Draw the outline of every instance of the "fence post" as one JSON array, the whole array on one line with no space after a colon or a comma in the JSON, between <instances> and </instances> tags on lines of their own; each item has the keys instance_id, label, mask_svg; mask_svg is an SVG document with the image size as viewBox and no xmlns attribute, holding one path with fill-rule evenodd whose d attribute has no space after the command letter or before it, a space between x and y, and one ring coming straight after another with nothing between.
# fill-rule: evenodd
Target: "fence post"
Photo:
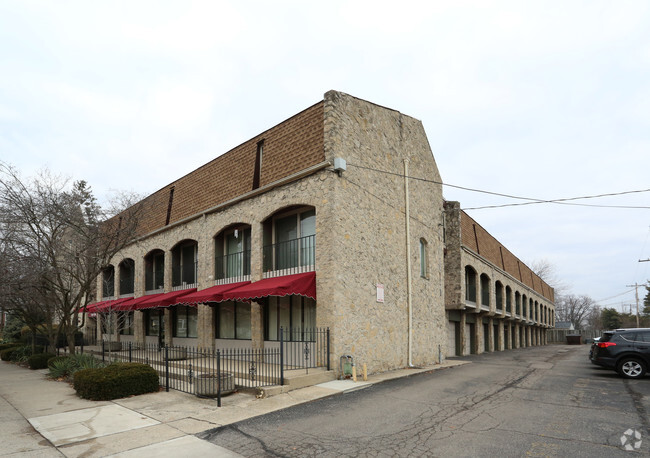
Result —
<instances>
[{"instance_id":1,"label":"fence post","mask_svg":"<svg viewBox=\"0 0 650 458\"><path fill-rule=\"evenodd\" d=\"M284 328L280 327L280 384L284 386L284 340L283 329Z\"/></svg>"},{"instance_id":2,"label":"fence post","mask_svg":"<svg viewBox=\"0 0 650 458\"><path fill-rule=\"evenodd\" d=\"M169 354L169 350L168 346L165 346L165 376L166 388L166 392L169 392L169 357L168 359Z\"/></svg>"},{"instance_id":3,"label":"fence post","mask_svg":"<svg viewBox=\"0 0 650 458\"><path fill-rule=\"evenodd\" d=\"M129 362L132 362L132 342L129 342L128 347Z\"/></svg>"},{"instance_id":4,"label":"fence post","mask_svg":"<svg viewBox=\"0 0 650 458\"><path fill-rule=\"evenodd\" d=\"M102 360L104 363L105 359L105 342L106 341L102 340Z\"/></svg>"},{"instance_id":5,"label":"fence post","mask_svg":"<svg viewBox=\"0 0 650 458\"><path fill-rule=\"evenodd\" d=\"M221 365L220 350L217 350L217 355L216 359L217 367L217 381L218 385L217 392L217 397L218 407L221 407Z\"/></svg>"},{"instance_id":6,"label":"fence post","mask_svg":"<svg viewBox=\"0 0 650 458\"><path fill-rule=\"evenodd\" d=\"M330 371L330 328L328 327L326 331L326 337L327 341L326 344L326 348L327 356L326 354L327 360L327 370Z\"/></svg>"}]
</instances>

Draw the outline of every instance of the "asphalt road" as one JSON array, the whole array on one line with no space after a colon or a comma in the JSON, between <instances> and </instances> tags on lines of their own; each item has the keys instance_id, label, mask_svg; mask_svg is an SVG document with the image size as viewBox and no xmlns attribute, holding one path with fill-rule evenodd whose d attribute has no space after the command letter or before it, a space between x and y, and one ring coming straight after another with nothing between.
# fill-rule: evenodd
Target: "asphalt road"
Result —
<instances>
[{"instance_id":1,"label":"asphalt road","mask_svg":"<svg viewBox=\"0 0 650 458\"><path fill-rule=\"evenodd\" d=\"M613 372L595 367L587 360L588 346L557 346L553 345L467 357L473 363L459 367L382 383L363 390L335 396L202 433L199 437L245 456L410 456L471 457L524 456L601 457L650 455L650 423L648 419L650 392L650 376L642 380L630 381L620 378ZM636 449L627 452L620 440L626 437L626 444ZM640 444L633 431L640 433Z\"/></svg>"}]
</instances>

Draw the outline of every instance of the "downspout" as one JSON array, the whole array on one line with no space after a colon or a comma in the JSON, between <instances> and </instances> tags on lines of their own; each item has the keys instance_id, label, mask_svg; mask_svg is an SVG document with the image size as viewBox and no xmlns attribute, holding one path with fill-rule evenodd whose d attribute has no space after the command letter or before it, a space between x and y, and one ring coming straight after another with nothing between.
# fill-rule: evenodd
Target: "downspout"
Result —
<instances>
[{"instance_id":1,"label":"downspout","mask_svg":"<svg viewBox=\"0 0 650 458\"><path fill-rule=\"evenodd\" d=\"M411 250L410 237L410 216L409 193L409 187L408 170L409 158L404 158L404 178L405 200L406 235L406 253L407 275L407 299L408 321L408 367L413 367L412 360L412 304L411 271L410 254Z\"/></svg>"}]
</instances>

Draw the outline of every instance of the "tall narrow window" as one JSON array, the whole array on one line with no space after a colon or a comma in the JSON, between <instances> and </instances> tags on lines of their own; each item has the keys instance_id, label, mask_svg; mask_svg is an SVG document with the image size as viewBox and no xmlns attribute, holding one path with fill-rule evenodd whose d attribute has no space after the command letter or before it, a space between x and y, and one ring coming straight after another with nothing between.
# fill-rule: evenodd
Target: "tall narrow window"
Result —
<instances>
[{"instance_id":1,"label":"tall narrow window","mask_svg":"<svg viewBox=\"0 0 650 458\"><path fill-rule=\"evenodd\" d=\"M425 239L421 238L420 241L420 276L423 278L428 278L428 245Z\"/></svg>"},{"instance_id":2,"label":"tall narrow window","mask_svg":"<svg viewBox=\"0 0 650 458\"><path fill-rule=\"evenodd\" d=\"M253 189L259 188L260 184L261 170L262 166L263 150L264 140L262 140L257 143L257 147L255 165L253 181Z\"/></svg>"}]
</instances>

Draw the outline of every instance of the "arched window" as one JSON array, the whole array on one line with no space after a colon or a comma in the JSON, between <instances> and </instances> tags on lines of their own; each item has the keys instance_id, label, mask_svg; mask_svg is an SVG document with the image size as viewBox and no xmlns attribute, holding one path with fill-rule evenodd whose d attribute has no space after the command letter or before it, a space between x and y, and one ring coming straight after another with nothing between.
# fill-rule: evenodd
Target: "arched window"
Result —
<instances>
[{"instance_id":1,"label":"arched window","mask_svg":"<svg viewBox=\"0 0 650 458\"><path fill-rule=\"evenodd\" d=\"M505 290L506 300L506 313L512 313L512 290L510 286L506 286Z\"/></svg>"},{"instance_id":2,"label":"arched window","mask_svg":"<svg viewBox=\"0 0 650 458\"><path fill-rule=\"evenodd\" d=\"M481 274L480 278L481 290L481 306L488 307L489 309L490 303L490 281L489 277L485 274Z\"/></svg>"},{"instance_id":3,"label":"arched window","mask_svg":"<svg viewBox=\"0 0 650 458\"><path fill-rule=\"evenodd\" d=\"M265 221L263 227L263 264L265 277L271 276L292 274L311 271L315 270L316 213L314 207L291 207L275 214Z\"/></svg>"},{"instance_id":4,"label":"arched window","mask_svg":"<svg viewBox=\"0 0 650 458\"><path fill-rule=\"evenodd\" d=\"M164 252L158 249L157 250L153 250L146 255L144 259L145 263L145 291L151 294L153 292L163 292L164 288Z\"/></svg>"},{"instance_id":5,"label":"arched window","mask_svg":"<svg viewBox=\"0 0 650 458\"><path fill-rule=\"evenodd\" d=\"M246 281L250 280L251 232L251 226L243 224L239 224L230 226L219 233L215 238L215 279L217 284L230 283L240 281Z\"/></svg>"},{"instance_id":6,"label":"arched window","mask_svg":"<svg viewBox=\"0 0 650 458\"><path fill-rule=\"evenodd\" d=\"M477 301L477 275L475 270L469 266L465 266L465 293L466 291L465 299L466 301L475 305Z\"/></svg>"},{"instance_id":7,"label":"arched window","mask_svg":"<svg viewBox=\"0 0 650 458\"><path fill-rule=\"evenodd\" d=\"M515 293L515 314L517 315L521 315L521 295L517 290Z\"/></svg>"},{"instance_id":8,"label":"arched window","mask_svg":"<svg viewBox=\"0 0 650 458\"><path fill-rule=\"evenodd\" d=\"M119 265L119 271L120 295L126 295L134 293L135 270L135 263L133 259L124 259Z\"/></svg>"},{"instance_id":9,"label":"arched window","mask_svg":"<svg viewBox=\"0 0 650 458\"><path fill-rule=\"evenodd\" d=\"M499 281L498 280L495 284L495 290L496 310L499 311L503 311L503 303L504 299L503 294L504 289L503 284Z\"/></svg>"},{"instance_id":10,"label":"arched window","mask_svg":"<svg viewBox=\"0 0 650 458\"><path fill-rule=\"evenodd\" d=\"M193 240L184 240L176 245L172 250L172 290L179 290L197 287L198 261L198 243Z\"/></svg>"},{"instance_id":11,"label":"arched window","mask_svg":"<svg viewBox=\"0 0 650 458\"><path fill-rule=\"evenodd\" d=\"M420 238L420 276L423 278L428 278L428 243L424 238Z\"/></svg>"}]
</instances>

